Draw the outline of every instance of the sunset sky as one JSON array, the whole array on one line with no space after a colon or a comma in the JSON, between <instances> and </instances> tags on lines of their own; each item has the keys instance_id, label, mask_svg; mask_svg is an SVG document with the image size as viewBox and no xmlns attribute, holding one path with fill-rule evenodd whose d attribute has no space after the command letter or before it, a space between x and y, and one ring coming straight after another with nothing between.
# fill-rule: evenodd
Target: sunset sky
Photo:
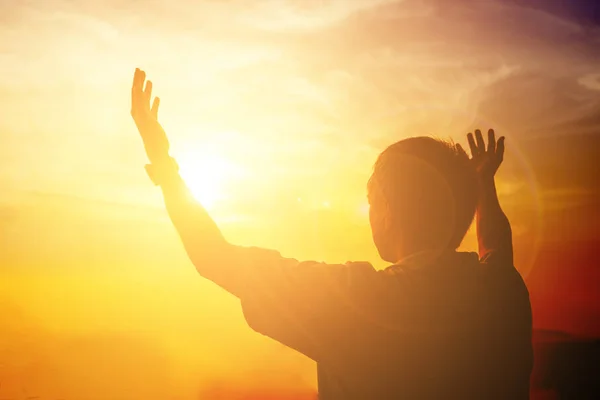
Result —
<instances>
[{"instance_id":1,"label":"sunset sky","mask_svg":"<svg viewBox=\"0 0 600 400\"><path fill-rule=\"evenodd\" d=\"M498 179L501 202L513 225L517 267L527 278L539 327L600 335L597 257L594 253L599 239L600 28L597 9L580 0L564 7L557 1L333 0L180 1L0 0L0 396L41 395L45 399L196 399L200 392L235 386L303 393L315 388L313 363L250 331L235 300L197 276L164 212L160 192L146 179L144 148L129 114L131 79L136 66L146 71L161 102L160 118L189 186L213 214L230 242L278 249L286 256L335 262L364 259L383 269L370 238L366 202L366 183L377 154L394 141L415 135L432 135L466 144L465 134L475 128L493 128L507 139L507 152ZM464 249L475 250L473 231L465 238Z\"/></svg>"}]
</instances>

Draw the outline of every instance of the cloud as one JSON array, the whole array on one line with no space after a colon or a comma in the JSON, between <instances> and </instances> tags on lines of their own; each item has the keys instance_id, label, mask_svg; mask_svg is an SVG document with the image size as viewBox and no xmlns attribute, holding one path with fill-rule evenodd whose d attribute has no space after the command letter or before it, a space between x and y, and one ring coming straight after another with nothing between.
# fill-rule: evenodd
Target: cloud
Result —
<instances>
[{"instance_id":1,"label":"cloud","mask_svg":"<svg viewBox=\"0 0 600 400\"><path fill-rule=\"evenodd\" d=\"M325 28L341 21L360 11L374 8L386 4L400 2L396 0L357 0L350 2L343 0L322 0L312 1L292 0L286 1L264 0L259 2L256 6L242 17L242 21L257 28L277 32L302 32Z\"/></svg>"}]
</instances>

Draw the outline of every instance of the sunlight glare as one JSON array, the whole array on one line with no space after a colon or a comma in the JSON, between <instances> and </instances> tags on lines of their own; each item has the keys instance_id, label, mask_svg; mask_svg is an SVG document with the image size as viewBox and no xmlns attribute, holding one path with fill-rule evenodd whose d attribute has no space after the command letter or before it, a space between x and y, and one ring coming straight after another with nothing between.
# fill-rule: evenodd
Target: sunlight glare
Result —
<instances>
[{"instance_id":1,"label":"sunlight glare","mask_svg":"<svg viewBox=\"0 0 600 400\"><path fill-rule=\"evenodd\" d=\"M225 158L213 153L209 154L199 152L191 151L177 155L177 157L182 176L196 200L200 202L206 209L213 209L219 202L227 197L226 192L226 187L228 182L234 175L236 170L235 165Z\"/></svg>"}]
</instances>

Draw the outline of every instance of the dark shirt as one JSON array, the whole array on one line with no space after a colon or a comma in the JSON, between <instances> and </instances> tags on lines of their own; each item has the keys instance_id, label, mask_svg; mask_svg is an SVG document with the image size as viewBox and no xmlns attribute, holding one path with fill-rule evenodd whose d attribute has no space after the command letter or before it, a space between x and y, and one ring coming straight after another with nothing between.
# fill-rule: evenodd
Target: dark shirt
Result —
<instances>
[{"instance_id":1,"label":"dark shirt","mask_svg":"<svg viewBox=\"0 0 600 400\"><path fill-rule=\"evenodd\" d=\"M490 253L481 262L475 253L453 253L444 257L437 264L419 268L395 265L378 272L369 263L359 262L336 265L282 258L278 252L248 247L245 267L239 269L245 282L243 291L237 294L241 299L245 318L252 329L304 354L317 362L319 400L365 399L527 399L529 395L529 379L533 361L531 337L531 312L528 291L518 271Z\"/></svg>"}]
</instances>

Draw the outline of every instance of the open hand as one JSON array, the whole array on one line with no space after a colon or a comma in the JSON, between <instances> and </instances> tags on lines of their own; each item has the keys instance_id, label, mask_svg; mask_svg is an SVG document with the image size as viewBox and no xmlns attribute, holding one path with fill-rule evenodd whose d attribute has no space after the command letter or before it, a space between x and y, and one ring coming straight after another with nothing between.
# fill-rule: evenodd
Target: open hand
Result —
<instances>
[{"instance_id":1,"label":"open hand","mask_svg":"<svg viewBox=\"0 0 600 400\"><path fill-rule=\"evenodd\" d=\"M501 137L496 141L494 129L489 129L488 134L488 142L487 149L481 132L478 128L475 132L475 139L472 133L468 133L467 137L471 153L471 160L480 178L493 178L503 160L503 156L505 147L504 144L505 138ZM458 150L466 154L463 148L458 143L457 146Z\"/></svg>"},{"instance_id":2,"label":"open hand","mask_svg":"<svg viewBox=\"0 0 600 400\"><path fill-rule=\"evenodd\" d=\"M158 109L161 100L156 96L150 108L150 102L152 94L152 82L146 79L146 75L144 71L136 68L134 75L132 89L132 97L131 114L142 138L149 161L154 164L160 163L169 157L169 143L166 134L157 119Z\"/></svg>"}]
</instances>

